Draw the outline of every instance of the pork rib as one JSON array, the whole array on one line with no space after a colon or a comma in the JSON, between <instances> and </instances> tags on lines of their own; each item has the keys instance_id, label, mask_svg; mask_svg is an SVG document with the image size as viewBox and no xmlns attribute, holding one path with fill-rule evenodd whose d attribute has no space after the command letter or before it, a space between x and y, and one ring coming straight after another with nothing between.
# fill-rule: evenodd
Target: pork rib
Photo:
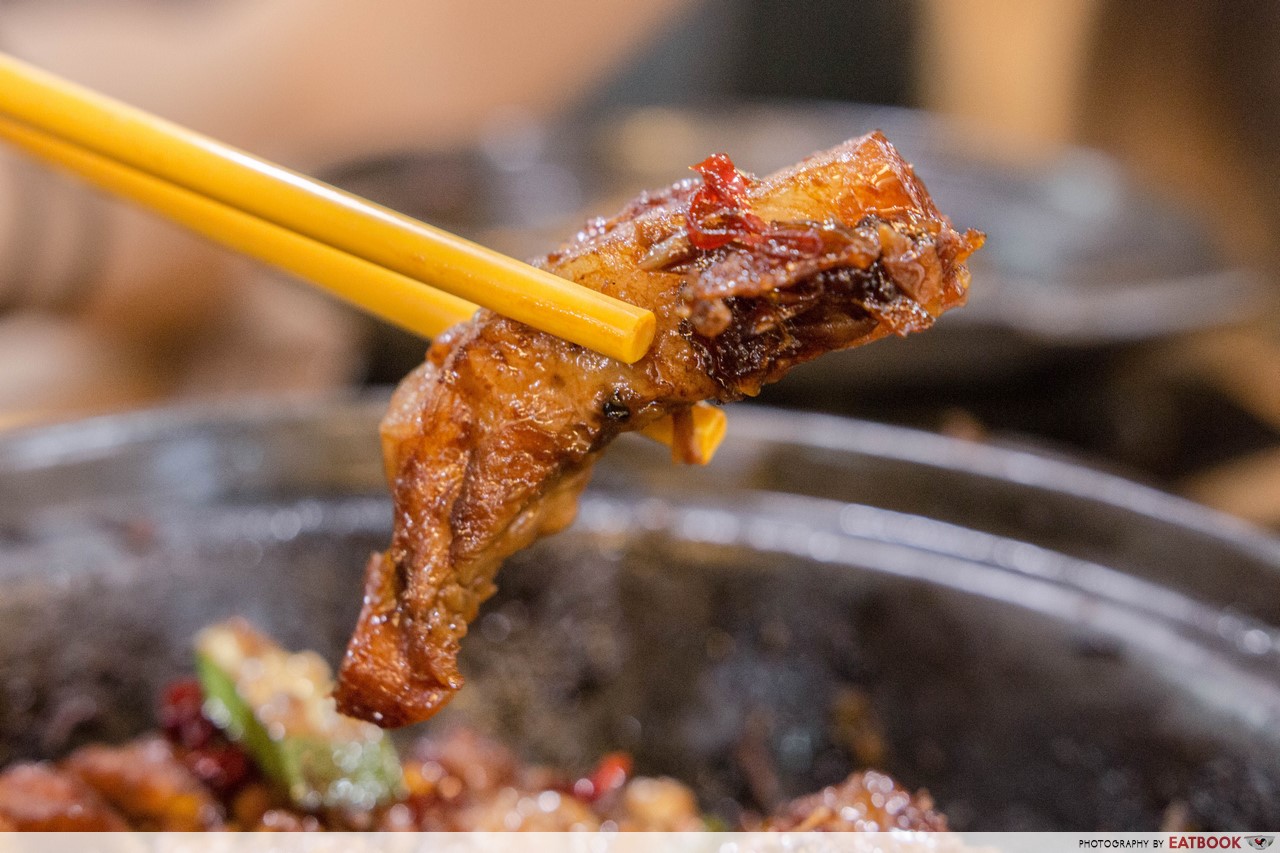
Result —
<instances>
[{"instance_id":1,"label":"pork rib","mask_svg":"<svg viewBox=\"0 0 1280 853\"><path fill-rule=\"evenodd\" d=\"M640 362L624 364L486 311L435 340L424 363L401 383L381 427L383 446L396 509L391 547L368 562L363 610L340 670L336 696L340 711L390 727L421 721L436 712L464 683L457 667L458 646L481 603L495 591L494 576L506 556L569 524L596 458L615 436L673 414L678 426L699 400L730 401L754 395L793 366L832 351L927 328L940 313L963 302L968 282L965 260L982 243L982 234L956 231L938 211L912 170L882 135L873 132L758 181L739 174L722 154L694 167L702 176L638 198L611 220L596 220L538 264L559 275L655 312L658 327L652 348Z\"/></svg>"}]
</instances>

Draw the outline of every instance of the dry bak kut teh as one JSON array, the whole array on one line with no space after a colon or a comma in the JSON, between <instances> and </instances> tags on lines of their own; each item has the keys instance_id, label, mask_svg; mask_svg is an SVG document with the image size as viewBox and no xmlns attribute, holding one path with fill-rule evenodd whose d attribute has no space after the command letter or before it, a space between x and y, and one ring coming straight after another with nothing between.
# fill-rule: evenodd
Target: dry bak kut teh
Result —
<instances>
[{"instance_id":1,"label":"dry bak kut teh","mask_svg":"<svg viewBox=\"0 0 1280 853\"><path fill-rule=\"evenodd\" d=\"M977 231L957 232L936 207L910 167L883 136L873 132L757 181L737 171L726 156L714 155L693 168L702 176L637 198L613 218L594 220L573 239L536 263L549 271L655 313L658 328L650 351L630 366L484 310L435 341L425 363L400 383L381 426L383 449L395 506L392 545L367 565L363 610L339 671L336 699L341 712L391 728L424 720L440 709L464 684L456 663L460 644L483 601L495 592L495 576L504 558L570 523L595 461L616 436L672 416L677 444L689 435L692 406L703 401L727 402L754 395L796 365L830 352L928 328L941 313L964 302L969 276L965 261L984 241Z\"/></svg>"}]
</instances>

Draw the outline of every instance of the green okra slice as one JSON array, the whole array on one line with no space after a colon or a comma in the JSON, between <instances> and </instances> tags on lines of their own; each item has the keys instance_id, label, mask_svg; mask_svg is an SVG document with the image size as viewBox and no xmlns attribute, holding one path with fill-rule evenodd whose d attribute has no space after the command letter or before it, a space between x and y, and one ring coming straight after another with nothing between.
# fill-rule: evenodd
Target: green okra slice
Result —
<instances>
[{"instance_id":1,"label":"green okra slice","mask_svg":"<svg viewBox=\"0 0 1280 853\"><path fill-rule=\"evenodd\" d=\"M204 714L247 750L267 777L283 787L295 805L311 811L327 808L364 810L403 795L403 776L395 749L386 733L374 725L338 714L332 697L333 677L328 664L313 651L289 653L239 618L205 628L196 637L196 668L205 699Z\"/></svg>"}]
</instances>

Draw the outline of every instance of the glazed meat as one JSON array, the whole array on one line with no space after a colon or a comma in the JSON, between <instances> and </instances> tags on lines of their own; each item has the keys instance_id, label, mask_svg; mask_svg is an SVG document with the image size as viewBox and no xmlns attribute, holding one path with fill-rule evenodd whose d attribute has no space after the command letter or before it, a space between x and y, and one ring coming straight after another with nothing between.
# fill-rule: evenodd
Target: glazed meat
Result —
<instances>
[{"instance_id":1,"label":"glazed meat","mask_svg":"<svg viewBox=\"0 0 1280 853\"><path fill-rule=\"evenodd\" d=\"M117 746L92 745L79 750L61 764L17 764L0 773L0 831L504 831L545 831L598 830L692 832L718 826L751 831L884 831L889 829L944 833L948 826L926 792L911 793L884 774L869 770L853 773L843 782L785 803L767 818L743 807L729 824L704 812L692 788L671 777L634 776L629 755L609 752L585 776L522 761L505 746L468 729L455 729L419 738L403 757L404 788L393 800L357 809L303 810L263 776L255 774L233 788L216 789L190 775L174 757L174 747L154 735ZM942 849L938 836L928 849Z\"/></svg>"},{"instance_id":2,"label":"glazed meat","mask_svg":"<svg viewBox=\"0 0 1280 853\"><path fill-rule=\"evenodd\" d=\"M846 780L815 793L795 799L778 810L763 826L767 829L779 831L882 832L893 830L941 832L947 829L946 819L935 810L931 797L924 792L914 794L898 785L887 775L872 770L851 774Z\"/></svg>"},{"instance_id":3,"label":"glazed meat","mask_svg":"<svg viewBox=\"0 0 1280 853\"><path fill-rule=\"evenodd\" d=\"M648 355L630 366L485 311L435 341L425 363L400 384L382 426L383 448L396 506L391 548L368 563L363 610L340 671L336 697L341 711L389 727L420 721L434 714L464 683L457 667L459 644L482 602L494 592L494 574L507 555L569 524L596 457L618 435L672 415L678 443L689 428L691 406L706 400L726 402L753 395L795 365L832 351L927 328L940 313L963 302L968 281L965 259L982 244L981 234L953 230L906 163L882 135L871 133L759 181L740 174L726 156L716 154L694 168L701 176L640 197L612 219L593 221L571 241L539 262L550 271L654 312L658 330Z\"/></svg>"},{"instance_id":4,"label":"glazed meat","mask_svg":"<svg viewBox=\"0 0 1280 853\"><path fill-rule=\"evenodd\" d=\"M129 825L92 788L75 776L45 763L14 764L0 774L0 828L9 831L54 832L91 831L118 831L127 829Z\"/></svg>"},{"instance_id":5,"label":"glazed meat","mask_svg":"<svg viewBox=\"0 0 1280 853\"><path fill-rule=\"evenodd\" d=\"M64 762L64 768L92 788L129 820L132 826L155 830L182 832L215 829L221 824L218 804L196 777L178 760L171 744L159 737L146 737L120 747L89 745L75 752Z\"/></svg>"}]
</instances>

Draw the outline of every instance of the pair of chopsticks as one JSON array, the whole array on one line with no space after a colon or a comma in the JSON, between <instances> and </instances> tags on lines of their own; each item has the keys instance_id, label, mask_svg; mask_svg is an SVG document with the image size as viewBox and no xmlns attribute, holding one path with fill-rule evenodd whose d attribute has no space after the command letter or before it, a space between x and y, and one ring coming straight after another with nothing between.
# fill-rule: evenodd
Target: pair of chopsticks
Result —
<instances>
[{"instance_id":1,"label":"pair of chopsticks","mask_svg":"<svg viewBox=\"0 0 1280 853\"><path fill-rule=\"evenodd\" d=\"M428 338L472 316L478 305L629 364L639 360L650 347L656 326L653 314L173 124L0 54L0 136L39 158L77 174L105 190L140 203L206 237L296 275L374 315ZM709 461L724 432L724 413L712 406L694 408L692 439L678 454L683 461ZM646 432L670 445L677 431L667 421Z\"/></svg>"}]
</instances>

